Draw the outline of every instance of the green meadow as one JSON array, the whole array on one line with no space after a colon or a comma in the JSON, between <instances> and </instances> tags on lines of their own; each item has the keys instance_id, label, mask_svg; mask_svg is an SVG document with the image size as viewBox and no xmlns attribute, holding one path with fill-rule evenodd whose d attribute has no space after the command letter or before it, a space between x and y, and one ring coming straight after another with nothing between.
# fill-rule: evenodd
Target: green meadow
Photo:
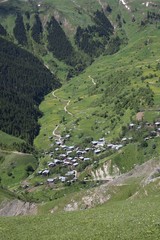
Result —
<instances>
[{"instance_id":1,"label":"green meadow","mask_svg":"<svg viewBox=\"0 0 160 240\"><path fill-rule=\"evenodd\" d=\"M15 240L26 239L32 239L30 240L38 239L42 240L46 239L56 239L63 240L61 239L79 240L84 239L97 240L101 239L103 240L126 239L141 240L145 239L150 240L154 239L158 240L160 236L159 217L160 212L159 207L159 192L156 192L152 198L148 197L138 200L118 201L113 203L109 203L89 210L79 211L68 213L39 216L23 217L0 218L0 231L2 240L11 239Z\"/></svg>"}]
</instances>

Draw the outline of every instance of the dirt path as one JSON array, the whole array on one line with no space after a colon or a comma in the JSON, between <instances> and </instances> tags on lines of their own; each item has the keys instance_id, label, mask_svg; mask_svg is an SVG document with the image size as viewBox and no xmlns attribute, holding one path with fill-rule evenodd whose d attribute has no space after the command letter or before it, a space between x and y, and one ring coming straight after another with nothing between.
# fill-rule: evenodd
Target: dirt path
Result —
<instances>
[{"instance_id":1,"label":"dirt path","mask_svg":"<svg viewBox=\"0 0 160 240\"><path fill-rule=\"evenodd\" d=\"M52 92L53 97L54 97L59 100L62 100L60 98L55 95L55 92L59 89L56 89L56 90Z\"/></svg>"},{"instance_id":2,"label":"dirt path","mask_svg":"<svg viewBox=\"0 0 160 240\"><path fill-rule=\"evenodd\" d=\"M73 114L67 110L67 108L70 104L70 100L68 101L67 102L67 103L65 107L64 106L64 111L70 115L73 116Z\"/></svg>"},{"instance_id":3,"label":"dirt path","mask_svg":"<svg viewBox=\"0 0 160 240\"><path fill-rule=\"evenodd\" d=\"M67 108L70 104L71 100L66 100L62 99L55 95L55 93L58 89L52 92L53 97L54 97L59 100L62 101L67 102L65 106L64 107L65 114L66 113L70 115L73 116L73 114L67 110Z\"/></svg>"},{"instance_id":4,"label":"dirt path","mask_svg":"<svg viewBox=\"0 0 160 240\"><path fill-rule=\"evenodd\" d=\"M61 135L57 134L56 133L56 132L59 127L59 125L57 125L55 129L54 129L52 133L54 137L55 136L58 140L59 141L61 142L61 137L62 139Z\"/></svg>"},{"instance_id":5,"label":"dirt path","mask_svg":"<svg viewBox=\"0 0 160 240\"><path fill-rule=\"evenodd\" d=\"M33 154L27 153L25 153L16 151L12 151L4 150L0 149L0 152L8 153L12 154L12 153L20 155L31 155Z\"/></svg>"},{"instance_id":6,"label":"dirt path","mask_svg":"<svg viewBox=\"0 0 160 240\"><path fill-rule=\"evenodd\" d=\"M91 79L93 84L96 85L96 83L94 79L89 75L88 77Z\"/></svg>"}]
</instances>

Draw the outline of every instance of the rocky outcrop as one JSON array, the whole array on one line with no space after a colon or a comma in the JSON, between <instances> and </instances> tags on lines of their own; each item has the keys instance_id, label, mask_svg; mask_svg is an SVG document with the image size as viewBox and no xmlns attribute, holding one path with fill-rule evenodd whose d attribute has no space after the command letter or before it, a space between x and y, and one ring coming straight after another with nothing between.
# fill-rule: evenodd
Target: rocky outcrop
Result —
<instances>
[{"instance_id":1,"label":"rocky outcrop","mask_svg":"<svg viewBox=\"0 0 160 240\"><path fill-rule=\"evenodd\" d=\"M34 203L24 202L16 199L14 200L13 200L9 202L4 201L0 206L0 216L12 216L29 215L33 215L37 214L37 207Z\"/></svg>"},{"instance_id":2,"label":"rocky outcrop","mask_svg":"<svg viewBox=\"0 0 160 240\"><path fill-rule=\"evenodd\" d=\"M117 166L112 166L112 175L111 172L111 160L103 164L103 166L97 169L91 173L93 178L93 180L111 180L114 176L118 176L120 173L120 172Z\"/></svg>"}]
</instances>

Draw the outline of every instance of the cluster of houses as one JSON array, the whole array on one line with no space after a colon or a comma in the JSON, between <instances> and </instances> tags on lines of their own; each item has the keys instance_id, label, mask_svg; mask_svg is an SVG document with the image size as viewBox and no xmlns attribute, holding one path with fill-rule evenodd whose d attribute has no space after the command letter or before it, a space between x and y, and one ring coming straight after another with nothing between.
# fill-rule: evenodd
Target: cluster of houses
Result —
<instances>
[{"instance_id":1,"label":"cluster of houses","mask_svg":"<svg viewBox=\"0 0 160 240\"><path fill-rule=\"evenodd\" d=\"M43 169L38 172L38 175L40 175L48 177L47 182L48 183L55 183L59 181L63 183L68 182L72 182L76 181L78 177L77 170L78 165L84 162L86 162L91 163L93 159L92 160L93 156L98 155L105 151L112 150L117 151L123 147L125 145L130 142L132 142L133 138L131 137L123 137L120 141L120 143L112 144L114 143L107 143L104 138L100 138L99 140L95 141L96 140L92 141L91 140L90 147L86 147L85 149L80 149L80 148L73 145L74 146L68 146L64 144L65 139L70 139L70 134L66 135L64 139L62 141L62 137L59 141L54 142L56 143L51 145L53 146L54 144L54 151L46 152L45 151L45 156L49 156L50 160L47 164L47 168ZM145 123L143 126L149 129L149 136L143 140L147 140L156 136L160 136L160 122L156 122L153 124ZM53 170L58 165L67 169L66 173L62 175L59 174L56 178L51 178ZM129 123L129 129L135 130L137 131L141 129L142 125L137 125L133 123ZM52 140L52 137L50 137L50 140Z\"/></svg>"},{"instance_id":2,"label":"cluster of houses","mask_svg":"<svg viewBox=\"0 0 160 240\"><path fill-rule=\"evenodd\" d=\"M146 141L155 137L159 137L160 135L160 122L158 121L154 122L156 123L149 123L147 122L143 124L143 127L142 125L138 125L134 124L133 123L129 124L129 128L132 129L134 129L138 131L139 130L143 128L147 129L148 131L148 136L143 139Z\"/></svg>"},{"instance_id":3,"label":"cluster of houses","mask_svg":"<svg viewBox=\"0 0 160 240\"><path fill-rule=\"evenodd\" d=\"M95 140L90 143L90 147L86 147L85 149L80 149L79 147L73 146L66 146L63 141L56 141L54 151L46 152L44 154L49 156L50 157L50 161L48 161L47 166L48 164L47 168L38 171L38 175L47 176L45 177L50 177L52 171L51 170L57 166L67 167L67 171L63 176L59 175L58 177L54 178L48 178L47 181L49 183L56 183L57 181L66 182L73 182L77 180L77 173L76 169L78 165L84 162L88 162L88 163L92 161L92 156L99 155L101 153L109 149L118 150L123 147L123 144L107 144L104 138L100 138L99 140L95 141ZM67 139L70 135L66 135ZM58 152L62 152L61 153L57 155ZM56 158L53 157L56 156Z\"/></svg>"}]
</instances>

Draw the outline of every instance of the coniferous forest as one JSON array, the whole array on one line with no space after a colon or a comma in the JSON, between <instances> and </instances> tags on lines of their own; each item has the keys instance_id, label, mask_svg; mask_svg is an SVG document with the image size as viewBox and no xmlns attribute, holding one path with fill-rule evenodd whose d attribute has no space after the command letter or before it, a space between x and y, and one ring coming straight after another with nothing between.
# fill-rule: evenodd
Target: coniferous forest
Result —
<instances>
[{"instance_id":1,"label":"coniferous forest","mask_svg":"<svg viewBox=\"0 0 160 240\"><path fill-rule=\"evenodd\" d=\"M38 107L44 96L51 90L60 86L59 82L54 75L52 75L46 67L35 57L30 53L18 47L12 43L0 37L0 129L5 132L21 138L32 144L34 137L38 134L40 127L38 124L38 118L42 115Z\"/></svg>"}]
</instances>

